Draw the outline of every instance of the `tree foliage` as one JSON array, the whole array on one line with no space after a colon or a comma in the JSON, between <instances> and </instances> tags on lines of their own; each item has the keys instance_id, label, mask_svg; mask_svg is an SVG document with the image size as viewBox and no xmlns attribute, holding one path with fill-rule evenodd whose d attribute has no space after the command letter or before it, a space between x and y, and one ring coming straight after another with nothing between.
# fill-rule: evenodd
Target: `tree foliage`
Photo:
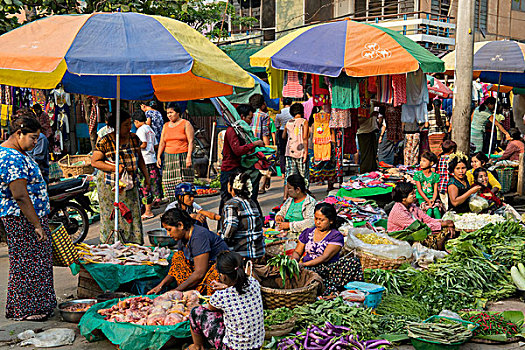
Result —
<instances>
[{"instance_id":1,"label":"tree foliage","mask_svg":"<svg viewBox=\"0 0 525 350\"><path fill-rule=\"evenodd\" d=\"M11 0L0 0L0 34L8 31L19 25L17 18L12 16L18 14L25 15L27 22L40 18L56 14L86 14L96 12L113 12L117 11L128 12L135 12L152 15L158 15L173 18L186 23L202 33L214 38L228 36L226 21L230 20L232 25L240 25L244 27L251 27L258 21L252 17L240 17L235 11L234 7L225 1L211 2L204 0L88 0L84 1L70 0L31 0L27 1ZM220 29L224 20L224 27Z\"/></svg>"}]
</instances>

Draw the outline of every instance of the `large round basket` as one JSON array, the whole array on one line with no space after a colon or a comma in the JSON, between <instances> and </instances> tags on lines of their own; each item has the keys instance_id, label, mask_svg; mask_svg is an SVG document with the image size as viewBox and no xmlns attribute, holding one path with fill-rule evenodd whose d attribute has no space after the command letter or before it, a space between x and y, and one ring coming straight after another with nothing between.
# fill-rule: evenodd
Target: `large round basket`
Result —
<instances>
[{"instance_id":1,"label":"large round basket","mask_svg":"<svg viewBox=\"0 0 525 350\"><path fill-rule=\"evenodd\" d=\"M283 322L283 323L270 326L265 326L265 339L269 340L273 337L278 337L283 336L290 333L293 329L295 325L295 318L293 317Z\"/></svg>"},{"instance_id":2,"label":"large round basket","mask_svg":"<svg viewBox=\"0 0 525 350\"><path fill-rule=\"evenodd\" d=\"M276 256L285 254L285 249L286 243L290 242L291 241L297 242L299 240L295 239L283 239L285 240L280 240L270 243L267 244L265 248L267 258L271 258Z\"/></svg>"},{"instance_id":3,"label":"large round basket","mask_svg":"<svg viewBox=\"0 0 525 350\"><path fill-rule=\"evenodd\" d=\"M91 174L94 172L94 168L91 165L91 155L75 155L71 156L67 155L57 162L62 170L64 177L68 178L84 174Z\"/></svg>"},{"instance_id":4,"label":"large round basket","mask_svg":"<svg viewBox=\"0 0 525 350\"><path fill-rule=\"evenodd\" d=\"M318 280L304 287L293 289L275 289L261 286L261 292L264 305L266 309L274 309L282 307L295 308L293 307L315 302L319 284Z\"/></svg>"},{"instance_id":5,"label":"large round basket","mask_svg":"<svg viewBox=\"0 0 525 350\"><path fill-rule=\"evenodd\" d=\"M412 260L406 258L396 259L390 259L381 257L360 251L356 251L355 254L360 260L363 270L368 268L373 269L378 269L391 270L399 268L403 263L408 263Z\"/></svg>"}]
</instances>

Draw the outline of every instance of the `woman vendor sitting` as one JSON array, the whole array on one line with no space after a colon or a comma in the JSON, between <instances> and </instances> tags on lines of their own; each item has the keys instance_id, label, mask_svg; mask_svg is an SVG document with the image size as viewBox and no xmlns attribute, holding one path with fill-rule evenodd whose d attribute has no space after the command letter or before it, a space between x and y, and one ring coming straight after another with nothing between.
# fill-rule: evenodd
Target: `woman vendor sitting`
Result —
<instances>
[{"instance_id":1,"label":"woman vendor sitting","mask_svg":"<svg viewBox=\"0 0 525 350\"><path fill-rule=\"evenodd\" d=\"M447 233L443 233L443 228L447 228L448 233L451 238L455 233L453 221L448 220L439 220L430 217L425 213L416 205L415 191L413 183L403 182L399 182L394 189L392 196L395 203L388 217L388 232L392 232L404 230L411 225L414 221L418 220L428 225L433 233L422 243L432 249L443 250L446 234Z\"/></svg>"},{"instance_id":2,"label":"woman vendor sitting","mask_svg":"<svg viewBox=\"0 0 525 350\"><path fill-rule=\"evenodd\" d=\"M308 194L306 187L304 178L299 174L293 174L288 177L286 186L289 198L284 203L281 207L275 218L278 230L289 230L292 234L299 235L304 230L313 226L314 224L314 210L316 202L314 198Z\"/></svg>"},{"instance_id":3,"label":"woman vendor sitting","mask_svg":"<svg viewBox=\"0 0 525 350\"><path fill-rule=\"evenodd\" d=\"M344 244L344 236L337 230L344 221L342 218L338 217L334 205L326 203L319 203L314 208L315 227L304 230L299 237L299 241L292 257L297 260L303 259L299 265L315 272L321 276L325 287L324 295L326 295L343 290L345 285L352 281L363 281L363 276L361 264L358 258L352 257L340 257L340 253Z\"/></svg>"},{"instance_id":4,"label":"woman vendor sitting","mask_svg":"<svg viewBox=\"0 0 525 350\"><path fill-rule=\"evenodd\" d=\"M512 128L509 133L510 133L512 140L508 144L504 152L499 160L519 161L520 154L525 152L525 144L521 136L521 132L516 128Z\"/></svg>"},{"instance_id":5,"label":"woman vendor sitting","mask_svg":"<svg viewBox=\"0 0 525 350\"><path fill-rule=\"evenodd\" d=\"M449 210L458 213L465 213L470 212L469 201L470 196L478 192L482 188L478 185L475 185L471 188L466 176L467 170L467 157L460 153L450 155L449 167L450 177L447 190L449 199Z\"/></svg>"},{"instance_id":6,"label":"woman vendor sitting","mask_svg":"<svg viewBox=\"0 0 525 350\"><path fill-rule=\"evenodd\" d=\"M229 250L227 245L219 236L200 226L194 225L194 219L189 216L186 212L177 208L169 210L162 215L161 219L161 223L171 237L177 241L179 250L174 253L171 266L168 275L164 278L160 284L148 292L148 294L159 294L163 288L168 286L175 281L177 284L176 290L181 291L195 289L204 295L211 295L214 291L209 284L213 281L217 281L219 277L215 263L217 257L220 252Z\"/></svg>"},{"instance_id":7,"label":"woman vendor sitting","mask_svg":"<svg viewBox=\"0 0 525 350\"><path fill-rule=\"evenodd\" d=\"M474 171L479 168L485 168L489 161L488 157L482 152L478 152L472 155L471 162L472 169L468 170L466 174L469 185L472 186L475 182L475 178L473 174ZM488 180L492 190L495 194L501 190L501 185L497 179L492 172L488 171Z\"/></svg>"}]
</instances>

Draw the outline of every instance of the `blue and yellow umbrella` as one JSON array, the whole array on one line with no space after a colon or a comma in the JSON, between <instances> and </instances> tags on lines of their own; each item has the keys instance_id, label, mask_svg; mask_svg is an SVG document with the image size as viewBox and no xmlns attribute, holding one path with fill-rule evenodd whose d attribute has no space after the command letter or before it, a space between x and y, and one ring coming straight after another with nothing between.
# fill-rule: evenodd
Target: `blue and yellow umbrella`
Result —
<instances>
[{"instance_id":1,"label":"blue and yellow umbrella","mask_svg":"<svg viewBox=\"0 0 525 350\"><path fill-rule=\"evenodd\" d=\"M117 76L120 76L120 98L130 100L146 100L155 96L162 101L186 100L228 95L233 94L233 86L247 88L254 87L254 80L223 52L205 37L186 24L169 18L132 13L95 13L86 15L64 15L48 17L28 24L0 36L0 83L13 86L49 89L62 82L66 91L109 98L117 98Z\"/></svg>"}]
</instances>

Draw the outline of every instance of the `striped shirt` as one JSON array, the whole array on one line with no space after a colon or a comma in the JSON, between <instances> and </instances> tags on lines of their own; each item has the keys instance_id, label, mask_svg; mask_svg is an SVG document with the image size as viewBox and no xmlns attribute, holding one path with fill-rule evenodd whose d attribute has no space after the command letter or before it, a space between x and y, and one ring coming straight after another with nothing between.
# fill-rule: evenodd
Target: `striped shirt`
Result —
<instances>
[{"instance_id":1,"label":"striped shirt","mask_svg":"<svg viewBox=\"0 0 525 350\"><path fill-rule=\"evenodd\" d=\"M440 180L438 185L438 189L439 193L446 193L449 181L449 173L448 169L449 159L449 155L441 155L440 159L439 160L437 168L437 172L440 176Z\"/></svg>"},{"instance_id":2,"label":"striped shirt","mask_svg":"<svg viewBox=\"0 0 525 350\"><path fill-rule=\"evenodd\" d=\"M269 129L269 116L267 113L263 112L259 109L257 109L257 110L253 115L251 126L254 133L255 137L262 140L263 136L269 136L270 132Z\"/></svg>"},{"instance_id":3,"label":"striped shirt","mask_svg":"<svg viewBox=\"0 0 525 350\"><path fill-rule=\"evenodd\" d=\"M222 236L232 251L234 251L246 258L255 259L264 256L265 250L264 238L262 229L263 223L263 218L255 202L250 199L244 199L235 197L226 202L223 213L223 225Z\"/></svg>"}]
</instances>

